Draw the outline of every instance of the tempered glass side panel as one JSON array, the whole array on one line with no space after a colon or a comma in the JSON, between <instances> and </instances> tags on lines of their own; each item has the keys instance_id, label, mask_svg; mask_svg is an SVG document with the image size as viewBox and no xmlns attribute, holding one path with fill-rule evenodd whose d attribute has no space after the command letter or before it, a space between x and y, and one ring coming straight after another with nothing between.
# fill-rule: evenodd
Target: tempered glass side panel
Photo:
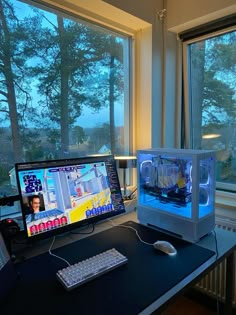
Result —
<instances>
[{"instance_id":1,"label":"tempered glass side panel","mask_svg":"<svg viewBox=\"0 0 236 315\"><path fill-rule=\"evenodd\" d=\"M139 187L140 191L139 196L139 203L148 206L156 208L165 212L169 212L175 215L191 218L191 195L190 170L192 164L190 159L180 159L169 155L163 154L156 155L152 154L145 154L139 153Z\"/></svg>"},{"instance_id":2,"label":"tempered glass side panel","mask_svg":"<svg viewBox=\"0 0 236 315\"><path fill-rule=\"evenodd\" d=\"M187 219L197 218L201 218L213 211L213 198L211 178L214 174L212 165L212 159L209 155L206 159L201 159L196 155L184 156L167 153L139 153L138 160L139 170L138 168L139 190L139 204L145 206L156 208L160 211L167 212L173 215L180 216Z\"/></svg>"}]
</instances>

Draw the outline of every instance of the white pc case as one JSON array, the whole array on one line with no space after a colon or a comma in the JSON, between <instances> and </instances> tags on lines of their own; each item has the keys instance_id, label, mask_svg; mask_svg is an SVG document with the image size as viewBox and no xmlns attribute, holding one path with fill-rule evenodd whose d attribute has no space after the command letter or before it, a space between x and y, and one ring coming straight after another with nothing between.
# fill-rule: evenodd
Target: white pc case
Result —
<instances>
[{"instance_id":1,"label":"white pc case","mask_svg":"<svg viewBox=\"0 0 236 315\"><path fill-rule=\"evenodd\" d=\"M154 149L139 150L137 156L138 203L137 208L138 219L140 223L163 231L191 242L195 242L212 231L215 226L215 152L203 150L175 149L158 148Z\"/></svg>"}]
</instances>

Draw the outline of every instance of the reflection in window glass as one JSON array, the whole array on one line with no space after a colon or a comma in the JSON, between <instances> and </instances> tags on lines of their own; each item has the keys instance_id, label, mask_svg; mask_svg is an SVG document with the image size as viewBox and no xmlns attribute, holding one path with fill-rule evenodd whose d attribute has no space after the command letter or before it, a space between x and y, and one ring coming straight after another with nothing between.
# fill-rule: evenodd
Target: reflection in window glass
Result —
<instances>
[{"instance_id":1,"label":"reflection in window glass","mask_svg":"<svg viewBox=\"0 0 236 315\"><path fill-rule=\"evenodd\" d=\"M212 149L217 151L216 179L218 188L232 190L236 190L236 74L236 31L234 30L217 36L194 42L188 45L189 63L189 89L191 113L191 118L190 127L192 135L192 147L198 149Z\"/></svg>"},{"instance_id":2,"label":"reflection in window glass","mask_svg":"<svg viewBox=\"0 0 236 315\"><path fill-rule=\"evenodd\" d=\"M13 168L15 162L67 158L95 154L122 154L129 152L128 134L124 130L124 113L128 114L129 90L129 73L127 56L129 56L129 38L124 36L55 11L50 11L42 6L38 7L16 0L0 0L0 148L0 195L16 193ZM9 182L9 172L12 178Z\"/></svg>"}]
</instances>

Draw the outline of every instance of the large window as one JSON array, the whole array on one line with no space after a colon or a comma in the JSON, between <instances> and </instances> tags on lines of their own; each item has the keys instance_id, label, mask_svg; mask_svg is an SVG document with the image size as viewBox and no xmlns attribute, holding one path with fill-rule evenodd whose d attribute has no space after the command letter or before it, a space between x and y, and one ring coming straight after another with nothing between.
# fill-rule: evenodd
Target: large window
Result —
<instances>
[{"instance_id":1,"label":"large window","mask_svg":"<svg viewBox=\"0 0 236 315\"><path fill-rule=\"evenodd\" d=\"M129 127L124 124L129 122L129 104L130 100L129 91L129 75L130 37L93 24L73 16L29 2L13 0L0 0L0 196L17 193L14 178L14 162L53 159L57 159L95 154L110 153L120 155L129 152Z\"/></svg>"},{"instance_id":2,"label":"large window","mask_svg":"<svg viewBox=\"0 0 236 315\"><path fill-rule=\"evenodd\" d=\"M185 46L187 73L186 82L188 82L187 93L187 111L189 114L187 118L190 136L188 145L193 148L200 149L211 149L216 150L217 159L216 168L216 174L217 188L219 189L233 192L236 191L236 29L231 28L224 32L201 38L185 42Z\"/></svg>"}]
</instances>

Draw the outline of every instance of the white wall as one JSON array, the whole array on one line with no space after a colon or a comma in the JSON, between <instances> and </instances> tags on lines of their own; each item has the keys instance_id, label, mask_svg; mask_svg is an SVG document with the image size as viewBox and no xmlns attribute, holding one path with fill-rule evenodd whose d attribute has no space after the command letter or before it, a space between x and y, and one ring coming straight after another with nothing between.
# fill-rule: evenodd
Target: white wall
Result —
<instances>
[{"instance_id":1,"label":"white wall","mask_svg":"<svg viewBox=\"0 0 236 315\"><path fill-rule=\"evenodd\" d=\"M139 41L141 49L137 67L141 70L136 78L139 83L136 96L136 138L135 145L136 149L143 149L153 147L178 147L180 143L180 135L177 131L177 126L180 121L180 117L178 109L180 103L175 99L178 97L177 88L179 84L179 79L177 71L178 45L176 37L166 32L166 24L165 20L160 20L158 14L164 7L166 1L160 0L105 0L103 1L114 6L150 23L152 27L150 35L151 37L151 57L149 54L149 49L144 50L145 41L147 41L147 32L144 38L143 33L139 36ZM152 63L147 67L146 62Z\"/></svg>"},{"instance_id":2,"label":"white wall","mask_svg":"<svg viewBox=\"0 0 236 315\"><path fill-rule=\"evenodd\" d=\"M151 80L152 72L152 27L150 27L139 31L136 35L135 42L135 54L134 85L136 93L135 94L133 107L133 111L134 141L134 151L141 148L146 148L151 147L151 129L152 111L151 107L152 101L152 84Z\"/></svg>"},{"instance_id":3,"label":"white wall","mask_svg":"<svg viewBox=\"0 0 236 315\"><path fill-rule=\"evenodd\" d=\"M236 0L174 0L167 0L167 30L175 32L180 32L205 23L231 14L236 12Z\"/></svg>"},{"instance_id":4,"label":"white wall","mask_svg":"<svg viewBox=\"0 0 236 315\"><path fill-rule=\"evenodd\" d=\"M143 20L152 24L155 19L155 12L159 11L162 7L162 0L104 0L102 1L110 4Z\"/></svg>"}]
</instances>

